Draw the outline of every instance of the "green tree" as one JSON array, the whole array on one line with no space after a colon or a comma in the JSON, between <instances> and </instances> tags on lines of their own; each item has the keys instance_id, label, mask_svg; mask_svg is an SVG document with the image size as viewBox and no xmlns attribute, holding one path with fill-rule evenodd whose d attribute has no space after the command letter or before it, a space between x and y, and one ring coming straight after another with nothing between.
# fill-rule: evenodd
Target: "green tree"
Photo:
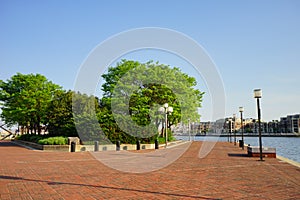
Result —
<instances>
[{"instance_id":1,"label":"green tree","mask_svg":"<svg viewBox=\"0 0 300 200\"><path fill-rule=\"evenodd\" d=\"M104 140L99 124L96 117L93 117L96 113L101 114L100 110L99 101L98 97L90 96L78 92L70 91L58 91L50 104L49 108L48 117L48 126L49 134L53 135L76 136L80 136L83 143L88 142L101 140L102 141Z\"/></svg>"},{"instance_id":2,"label":"green tree","mask_svg":"<svg viewBox=\"0 0 300 200\"><path fill-rule=\"evenodd\" d=\"M10 80L4 81L0 80L0 100L2 103L2 110L1 117L10 125L18 123L20 126L27 127L27 130L31 129L31 132L37 133L41 134L41 125L45 124L47 120L47 116L49 105L52 100L54 96L55 92L61 90L61 87L57 85L46 79L43 75L37 74L32 74L24 75L20 73L15 74L17 75L12 76Z\"/></svg>"},{"instance_id":3,"label":"green tree","mask_svg":"<svg viewBox=\"0 0 300 200\"><path fill-rule=\"evenodd\" d=\"M74 120L78 134L83 142L89 142L98 141L105 142L106 140L105 136L104 136L97 119L97 114L101 114L99 102L98 98L92 95L89 95L77 93L73 93L72 100L72 108Z\"/></svg>"},{"instance_id":4,"label":"green tree","mask_svg":"<svg viewBox=\"0 0 300 200\"><path fill-rule=\"evenodd\" d=\"M182 121L187 123L188 119L196 121L200 118L196 108L201 107L203 93L193 87L197 86L195 78L191 77L186 74L181 72L179 68L169 66L153 62L141 63L134 61L123 60L114 67L110 67L107 74L103 75L105 82L102 86L104 94L102 101L102 109L106 111L106 119L109 120L115 132L106 134L124 135L125 133L116 127L121 126L122 130L126 129L126 132L138 132L135 136L142 138L148 134L143 133L145 126L149 126L148 132L152 132L156 130L164 116L157 113L159 107L166 103L173 107L173 113L168 117L169 121L168 127ZM128 123L132 121L136 123Z\"/></svg>"},{"instance_id":5,"label":"green tree","mask_svg":"<svg viewBox=\"0 0 300 200\"><path fill-rule=\"evenodd\" d=\"M72 109L72 97L75 93L73 91L69 91L65 92L65 91L60 90L55 93L53 100L50 103L48 110L47 119L47 128L49 132L50 135L56 135L73 136L77 136L77 133L74 121Z\"/></svg>"}]
</instances>

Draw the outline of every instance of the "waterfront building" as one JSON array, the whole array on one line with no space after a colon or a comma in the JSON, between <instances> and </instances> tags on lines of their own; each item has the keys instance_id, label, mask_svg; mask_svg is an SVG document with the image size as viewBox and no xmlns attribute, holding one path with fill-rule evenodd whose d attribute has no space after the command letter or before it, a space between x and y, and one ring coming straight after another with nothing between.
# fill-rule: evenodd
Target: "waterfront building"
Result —
<instances>
[{"instance_id":1,"label":"waterfront building","mask_svg":"<svg viewBox=\"0 0 300 200\"><path fill-rule=\"evenodd\" d=\"M242 126L241 119L239 118L233 118L229 117L221 120L217 120L217 122L215 123L219 124L223 123L223 132L227 133L232 132L239 132L239 134L242 130ZM246 133L252 133L257 131L257 129L258 125L256 125L256 121L258 121L251 118L245 118L247 119L243 119L243 125L245 134Z\"/></svg>"},{"instance_id":2,"label":"waterfront building","mask_svg":"<svg viewBox=\"0 0 300 200\"><path fill-rule=\"evenodd\" d=\"M225 125L226 123L226 119L219 119L212 123L212 129L215 133L219 132L222 133L226 132L225 129L226 129Z\"/></svg>"},{"instance_id":3,"label":"waterfront building","mask_svg":"<svg viewBox=\"0 0 300 200\"><path fill-rule=\"evenodd\" d=\"M206 135L206 133L218 133L223 134L234 133L234 132L238 133L242 133L242 126L241 119L237 117L229 117L225 118L219 119L214 122L209 121L205 122L190 122L190 135ZM267 122L261 120L261 132L265 135L280 135L280 133L289 133L300 134L300 114L295 114L293 115L289 115L285 117L281 117L280 120L274 120ZM258 120L251 118L244 118L243 123L244 133L247 135L257 135L258 131ZM181 123L173 129L174 133L179 134L188 134L188 125L185 125Z\"/></svg>"},{"instance_id":4,"label":"waterfront building","mask_svg":"<svg viewBox=\"0 0 300 200\"><path fill-rule=\"evenodd\" d=\"M279 126L280 132L285 133L300 133L300 114L297 114L293 115L289 115L286 117L281 117L280 119Z\"/></svg>"},{"instance_id":5,"label":"waterfront building","mask_svg":"<svg viewBox=\"0 0 300 200\"><path fill-rule=\"evenodd\" d=\"M278 120L273 120L269 122L268 121L267 128L267 132L270 133L280 133L280 125Z\"/></svg>"},{"instance_id":6,"label":"waterfront building","mask_svg":"<svg viewBox=\"0 0 300 200\"><path fill-rule=\"evenodd\" d=\"M197 133L201 133L205 134L210 131L211 131L212 127L212 123L209 121L207 122L201 122L199 123L197 129L200 131Z\"/></svg>"}]
</instances>

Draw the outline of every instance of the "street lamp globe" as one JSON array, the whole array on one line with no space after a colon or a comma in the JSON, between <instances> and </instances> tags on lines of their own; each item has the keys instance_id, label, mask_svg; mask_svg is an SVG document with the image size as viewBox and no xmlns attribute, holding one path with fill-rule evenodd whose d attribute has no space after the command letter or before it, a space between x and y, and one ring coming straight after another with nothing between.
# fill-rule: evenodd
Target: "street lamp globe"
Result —
<instances>
[{"instance_id":1,"label":"street lamp globe","mask_svg":"<svg viewBox=\"0 0 300 200\"><path fill-rule=\"evenodd\" d=\"M243 107L239 107L239 112L244 112L244 108Z\"/></svg>"},{"instance_id":2,"label":"street lamp globe","mask_svg":"<svg viewBox=\"0 0 300 200\"><path fill-rule=\"evenodd\" d=\"M165 108L164 107L160 107L158 110L159 113L163 114L165 112Z\"/></svg>"},{"instance_id":3,"label":"street lamp globe","mask_svg":"<svg viewBox=\"0 0 300 200\"><path fill-rule=\"evenodd\" d=\"M261 98L262 96L262 90L260 89L255 89L254 92L254 98Z\"/></svg>"},{"instance_id":4,"label":"street lamp globe","mask_svg":"<svg viewBox=\"0 0 300 200\"><path fill-rule=\"evenodd\" d=\"M173 107L168 107L167 110L168 113L172 113L173 111Z\"/></svg>"}]
</instances>

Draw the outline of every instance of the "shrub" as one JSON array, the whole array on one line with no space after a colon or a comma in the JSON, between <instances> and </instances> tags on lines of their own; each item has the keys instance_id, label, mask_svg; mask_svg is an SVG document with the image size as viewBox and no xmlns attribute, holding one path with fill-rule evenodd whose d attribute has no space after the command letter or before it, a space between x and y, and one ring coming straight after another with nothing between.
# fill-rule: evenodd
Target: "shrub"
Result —
<instances>
[{"instance_id":1,"label":"shrub","mask_svg":"<svg viewBox=\"0 0 300 200\"><path fill-rule=\"evenodd\" d=\"M18 140L22 140L37 143L43 145L67 145L68 143L68 138L63 136L50 137L49 135L37 135L26 134L15 137Z\"/></svg>"},{"instance_id":2,"label":"shrub","mask_svg":"<svg viewBox=\"0 0 300 200\"><path fill-rule=\"evenodd\" d=\"M51 137L39 140L38 143L44 145L67 145L68 143L68 138L62 136L58 136L56 137Z\"/></svg>"},{"instance_id":3,"label":"shrub","mask_svg":"<svg viewBox=\"0 0 300 200\"><path fill-rule=\"evenodd\" d=\"M39 135L25 134L23 135L18 136L14 139L21 140L37 143L40 139L43 139L43 136Z\"/></svg>"},{"instance_id":4,"label":"shrub","mask_svg":"<svg viewBox=\"0 0 300 200\"><path fill-rule=\"evenodd\" d=\"M171 141L175 141L176 139L173 135L173 134L169 129L168 132L168 141L170 142ZM157 138L160 144L161 144L165 143L165 137L160 136Z\"/></svg>"}]
</instances>

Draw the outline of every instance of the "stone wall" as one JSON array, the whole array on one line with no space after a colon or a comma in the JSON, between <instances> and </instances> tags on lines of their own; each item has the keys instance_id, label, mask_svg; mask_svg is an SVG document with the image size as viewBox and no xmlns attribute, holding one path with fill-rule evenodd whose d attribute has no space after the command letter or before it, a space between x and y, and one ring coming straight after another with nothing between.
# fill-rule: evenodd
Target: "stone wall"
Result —
<instances>
[{"instance_id":1,"label":"stone wall","mask_svg":"<svg viewBox=\"0 0 300 200\"><path fill-rule=\"evenodd\" d=\"M48 151L57 151L70 152L70 145L41 145L39 144L26 141L19 140L15 140L14 143L33 148L34 149ZM77 143L76 146L76 152L89 151L94 151L95 147L95 145L81 145ZM116 145L114 144L109 144L107 145L99 145L99 151L115 151L116 149ZM121 150L136 150L136 144L121 144L120 149ZM141 144L140 147L140 149L154 149L156 145L152 144Z\"/></svg>"}]
</instances>

